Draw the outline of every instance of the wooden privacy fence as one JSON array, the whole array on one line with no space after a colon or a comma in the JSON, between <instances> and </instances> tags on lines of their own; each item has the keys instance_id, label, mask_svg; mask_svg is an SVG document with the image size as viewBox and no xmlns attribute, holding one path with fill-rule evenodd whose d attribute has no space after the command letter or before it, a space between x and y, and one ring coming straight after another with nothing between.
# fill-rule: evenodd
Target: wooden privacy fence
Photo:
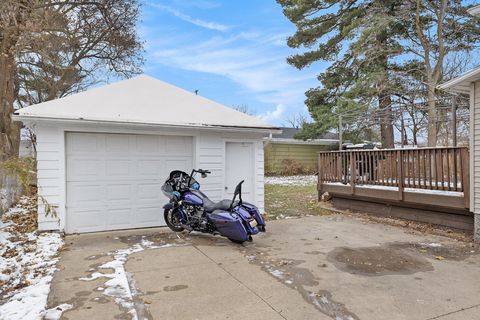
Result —
<instances>
[{"instance_id":1,"label":"wooden privacy fence","mask_svg":"<svg viewBox=\"0 0 480 320\"><path fill-rule=\"evenodd\" d=\"M466 206L468 208L469 190L469 164L468 147L441 147L439 148L400 149L366 150L319 152L318 174L319 191L323 183L340 183L351 187L351 194L355 194L355 186L361 185L372 186L397 187L400 195L398 199L403 199L404 188L463 192Z\"/></svg>"}]
</instances>

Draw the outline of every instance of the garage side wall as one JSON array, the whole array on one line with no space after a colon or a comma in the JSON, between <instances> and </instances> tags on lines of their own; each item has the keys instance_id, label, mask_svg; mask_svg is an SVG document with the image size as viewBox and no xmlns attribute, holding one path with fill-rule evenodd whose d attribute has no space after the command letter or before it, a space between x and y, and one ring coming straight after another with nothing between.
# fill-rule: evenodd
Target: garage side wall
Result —
<instances>
[{"instance_id":1,"label":"garage side wall","mask_svg":"<svg viewBox=\"0 0 480 320\"><path fill-rule=\"evenodd\" d=\"M65 205L64 198L65 187L64 134L63 129L56 127L42 126L38 126L34 129L37 136L37 164L38 205L38 216L39 230L64 230Z\"/></svg>"},{"instance_id":2,"label":"garage side wall","mask_svg":"<svg viewBox=\"0 0 480 320\"><path fill-rule=\"evenodd\" d=\"M196 167L203 169L209 170L213 173L204 180L200 180L202 186L202 190L214 201L218 201L224 198L225 176L225 146L227 141L239 141L252 142L254 145L254 171L255 197L254 202L263 213L264 207L264 163L263 136L256 137L251 135L247 136L243 139L238 135L232 134L208 134L204 133L197 136L197 141L196 150L197 158Z\"/></svg>"}]
</instances>

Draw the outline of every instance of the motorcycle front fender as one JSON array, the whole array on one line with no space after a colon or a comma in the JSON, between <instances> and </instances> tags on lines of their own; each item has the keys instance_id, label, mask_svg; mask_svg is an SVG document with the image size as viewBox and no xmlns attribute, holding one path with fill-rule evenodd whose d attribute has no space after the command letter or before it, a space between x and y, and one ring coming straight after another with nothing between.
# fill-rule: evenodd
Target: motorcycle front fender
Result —
<instances>
[{"instance_id":1,"label":"motorcycle front fender","mask_svg":"<svg viewBox=\"0 0 480 320\"><path fill-rule=\"evenodd\" d=\"M173 203L168 203L164 205L163 208L163 209L168 210L173 209L174 207Z\"/></svg>"},{"instance_id":2,"label":"motorcycle front fender","mask_svg":"<svg viewBox=\"0 0 480 320\"><path fill-rule=\"evenodd\" d=\"M177 210L179 214L181 222L184 224L188 222L187 216L185 212L181 206L179 207L177 207L176 211ZM166 210L171 210L176 208L175 204L173 203L169 203L167 204L166 204L162 207Z\"/></svg>"}]
</instances>

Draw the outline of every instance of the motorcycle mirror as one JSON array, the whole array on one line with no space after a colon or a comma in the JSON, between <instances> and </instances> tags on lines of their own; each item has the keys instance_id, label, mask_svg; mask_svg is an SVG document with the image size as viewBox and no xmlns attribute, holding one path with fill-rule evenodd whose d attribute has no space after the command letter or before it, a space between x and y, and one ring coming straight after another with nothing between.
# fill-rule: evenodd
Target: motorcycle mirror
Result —
<instances>
[{"instance_id":1,"label":"motorcycle mirror","mask_svg":"<svg viewBox=\"0 0 480 320\"><path fill-rule=\"evenodd\" d=\"M202 178L206 178L207 176L207 174L206 173L202 173L201 176Z\"/></svg>"}]
</instances>

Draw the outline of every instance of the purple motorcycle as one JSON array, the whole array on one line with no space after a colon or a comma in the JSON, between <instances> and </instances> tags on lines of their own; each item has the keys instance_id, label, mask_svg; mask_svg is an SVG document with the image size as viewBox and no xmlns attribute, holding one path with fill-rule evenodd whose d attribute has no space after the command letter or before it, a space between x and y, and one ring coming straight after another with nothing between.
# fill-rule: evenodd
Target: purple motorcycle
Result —
<instances>
[{"instance_id":1,"label":"purple motorcycle","mask_svg":"<svg viewBox=\"0 0 480 320\"><path fill-rule=\"evenodd\" d=\"M194 178L195 174L200 173L202 178L206 178L210 171L199 169L197 170L193 169L190 175L182 171L172 171L162 187L162 191L171 201L164 206L164 218L167 225L170 229L176 232L180 232L184 230L193 231L198 231L223 236L236 243L242 243L246 241L252 241L252 235L265 231L265 222L257 207L251 204L242 201L242 196L241 191L243 180L238 184L235 189L234 195L232 200L227 199L216 202L211 201L204 193L200 191L200 185Z\"/></svg>"}]
</instances>

